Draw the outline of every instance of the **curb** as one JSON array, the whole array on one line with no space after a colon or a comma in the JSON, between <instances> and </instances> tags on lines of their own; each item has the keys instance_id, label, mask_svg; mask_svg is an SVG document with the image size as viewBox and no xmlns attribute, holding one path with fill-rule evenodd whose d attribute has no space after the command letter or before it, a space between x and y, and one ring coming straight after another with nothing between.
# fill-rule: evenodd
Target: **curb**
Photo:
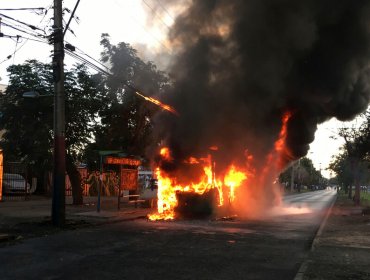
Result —
<instances>
[{"instance_id":1,"label":"curb","mask_svg":"<svg viewBox=\"0 0 370 280\"><path fill-rule=\"evenodd\" d=\"M337 201L337 194L334 200L332 201L327 211L326 212L325 216L318 229L312 242L309 252L310 253L314 251L318 239L321 235L329 217L333 207L336 201ZM305 259L299 268L297 273L294 278L294 280L303 280L304 275L309 265L312 261L309 259Z\"/></svg>"},{"instance_id":2,"label":"curb","mask_svg":"<svg viewBox=\"0 0 370 280\"><path fill-rule=\"evenodd\" d=\"M327 211L323 220L313 240L311 246L310 250L312 253L315 249L316 244L318 239L322 234L323 230L326 225L326 224L331 212L334 205L337 200L337 196L338 197L337 195L334 200L331 202L330 206Z\"/></svg>"},{"instance_id":3,"label":"curb","mask_svg":"<svg viewBox=\"0 0 370 280\"><path fill-rule=\"evenodd\" d=\"M88 221L90 220L90 223L97 226L102 225L118 223L128 221L132 221L140 219L146 219L148 214L144 214L145 211L136 211L139 213L131 213L126 216L120 216L102 217L91 215L93 216L85 215L72 214L71 216L75 218L79 218Z\"/></svg>"}]
</instances>

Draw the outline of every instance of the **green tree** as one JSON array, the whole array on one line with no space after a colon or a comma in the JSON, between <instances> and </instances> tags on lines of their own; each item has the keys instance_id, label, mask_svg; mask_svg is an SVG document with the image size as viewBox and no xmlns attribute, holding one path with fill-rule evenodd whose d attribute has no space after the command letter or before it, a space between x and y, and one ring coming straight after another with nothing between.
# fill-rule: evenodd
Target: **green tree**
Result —
<instances>
[{"instance_id":1,"label":"green tree","mask_svg":"<svg viewBox=\"0 0 370 280\"><path fill-rule=\"evenodd\" d=\"M90 146L90 150L121 150L131 155L144 156L146 148L153 141L152 134L152 115L160 109L153 104L149 103L135 94L132 86L143 92L146 96L160 96L169 84L168 78L164 72L158 70L152 62L145 62L140 59L136 51L128 44L122 42L116 45L111 45L108 34L102 34L101 46L103 46L102 61L111 65L111 69L112 75L108 76L106 82L106 93L102 100L102 106L99 110L99 115L101 122L96 128L95 135L96 142Z\"/></svg>"},{"instance_id":2,"label":"green tree","mask_svg":"<svg viewBox=\"0 0 370 280\"><path fill-rule=\"evenodd\" d=\"M30 99L22 97L23 93L31 90L39 92L43 96L53 94L53 75L51 65L42 63L35 60L30 60L21 65L13 65L8 68L9 76L9 85L4 96L0 96L2 106L1 110L2 114L0 121L0 130L4 129L5 133L0 143L8 160L17 160L30 164L39 179L43 179L42 172L51 170L52 164L53 124L53 98L49 97ZM71 181L74 204L82 204L82 196L81 179L76 165L81 156L82 149L92 141L92 136L97 111L100 106L101 88L99 83L89 74L84 66L78 65L69 71L65 72L66 111L66 169Z\"/></svg>"},{"instance_id":3,"label":"green tree","mask_svg":"<svg viewBox=\"0 0 370 280\"><path fill-rule=\"evenodd\" d=\"M355 194L353 198L356 205L360 205L360 187L362 183L366 183L370 176L369 172L370 160L369 156L370 152L370 108L363 114L363 120L359 128L354 126L350 127L343 127L338 130L338 136L344 139L344 144L342 148L342 153L336 156L330 166L331 169L336 173L339 180L345 187L345 191L348 187L348 197L352 199L352 186L355 185Z\"/></svg>"},{"instance_id":4,"label":"green tree","mask_svg":"<svg viewBox=\"0 0 370 280\"><path fill-rule=\"evenodd\" d=\"M310 188L313 186L318 186L323 184L324 179L319 170L316 170L311 160L311 159L304 157L294 163L282 172L279 177L279 181L285 185L290 186L292 178L294 183L299 188L304 185ZM294 172L291 171L294 167ZM291 177L293 173L293 178Z\"/></svg>"},{"instance_id":5,"label":"green tree","mask_svg":"<svg viewBox=\"0 0 370 280\"><path fill-rule=\"evenodd\" d=\"M351 171L351 166L350 161L347 154L344 152L335 156L333 161L330 163L329 168L333 171L335 172L338 182L343 188L346 194L351 198L352 196L352 188L350 188L352 184L353 180L353 175Z\"/></svg>"}]
</instances>

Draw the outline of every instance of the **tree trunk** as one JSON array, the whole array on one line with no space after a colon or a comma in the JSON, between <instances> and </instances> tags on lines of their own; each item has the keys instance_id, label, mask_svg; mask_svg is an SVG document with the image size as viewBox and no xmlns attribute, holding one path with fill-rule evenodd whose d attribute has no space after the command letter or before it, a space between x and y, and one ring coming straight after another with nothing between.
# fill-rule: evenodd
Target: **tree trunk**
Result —
<instances>
[{"instance_id":1,"label":"tree trunk","mask_svg":"<svg viewBox=\"0 0 370 280\"><path fill-rule=\"evenodd\" d=\"M352 182L348 187L348 198L351 199L352 199Z\"/></svg>"},{"instance_id":2,"label":"tree trunk","mask_svg":"<svg viewBox=\"0 0 370 280\"><path fill-rule=\"evenodd\" d=\"M344 188L343 186L345 193L346 194L348 195L348 189L349 191L348 186L347 184L344 184Z\"/></svg>"},{"instance_id":3,"label":"tree trunk","mask_svg":"<svg viewBox=\"0 0 370 280\"><path fill-rule=\"evenodd\" d=\"M356 206L359 206L360 204L360 188L359 171L359 160L356 159L354 166L354 183L355 187L354 202Z\"/></svg>"},{"instance_id":4,"label":"tree trunk","mask_svg":"<svg viewBox=\"0 0 370 280\"><path fill-rule=\"evenodd\" d=\"M83 203L83 191L81 185L81 177L79 172L71 156L67 154L66 159L66 170L70 180L72 188L73 205L82 205Z\"/></svg>"}]
</instances>

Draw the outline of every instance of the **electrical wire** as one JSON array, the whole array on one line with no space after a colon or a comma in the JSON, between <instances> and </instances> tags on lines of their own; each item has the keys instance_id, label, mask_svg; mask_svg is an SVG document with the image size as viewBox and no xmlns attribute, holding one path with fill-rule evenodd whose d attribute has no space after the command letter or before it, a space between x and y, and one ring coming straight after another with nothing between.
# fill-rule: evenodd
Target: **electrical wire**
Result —
<instances>
[{"instance_id":1,"label":"electrical wire","mask_svg":"<svg viewBox=\"0 0 370 280\"><path fill-rule=\"evenodd\" d=\"M155 17L159 18L160 21L169 29L170 29L170 26L165 23L165 22L162 18L162 17L158 15L158 14L153 7L152 7L144 0L141 1L153 12L153 13Z\"/></svg>"},{"instance_id":2,"label":"electrical wire","mask_svg":"<svg viewBox=\"0 0 370 280\"><path fill-rule=\"evenodd\" d=\"M110 76L112 75L111 73L105 70L91 62L75 53L67 49L65 49L65 53L72 57L73 58L79 61L93 69L103 74Z\"/></svg>"},{"instance_id":3,"label":"electrical wire","mask_svg":"<svg viewBox=\"0 0 370 280\"><path fill-rule=\"evenodd\" d=\"M109 72L109 68L105 65L103 64L99 61L89 55L77 47L75 46L73 46L79 53L87 57L97 63L101 66L108 70ZM72 45L68 42L66 42L66 43Z\"/></svg>"},{"instance_id":4,"label":"electrical wire","mask_svg":"<svg viewBox=\"0 0 370 280\"><path fill-rule=\"evenodd\" d=\"M19 26L17 27L12 25L5 22L2 22L2 25L9 28L16 30L20 32L25 33L32 36L43 38L47 37L46 36L42 34L36 33L30 33L30 32L23 29L21 29L23 28Z\"/></svg>"},{"instance_id":5,"label":"electrical wire","mask_svg":"<svg viewBox=\"0 0 370 280\"><path fill-rule=\"evenodd\" d=\"M174 23L175 21L174 17L169 13L169 12L163 5L160 0L156 0L157 2L160 6L171 19Z\"/></svg>"},{"instance_id":6,"label":"electrical wire","mask_svg":"<svg viewBox=\"0 0 370 280\"><path fill-rule=\"evenodd\" d=\"M37 40L38 39L29 38L18 35L19 36L15 36L5 35L4 33L3 37L10 38L16 38L25 39L26 41L13 52L13 54L8 55L4 60L0 62L0 65L9 60L26 44L28 40L29 40L42 43L49 44L47 41ZM14 63L14 58L13 60L13 65Z\"/></svg>"},{"instance_id":7,"label":"electrical wire","mask_svg":"<svg viewBox=\"0 0 370 280\"><path fill-rule=\"evenodd\" d=\"M15 38L21 38L27 40L36 41L34 42L39 42L47 44L49 44L49 42L45 40L43 41L44 40L40 40L32 38L26 37L19 35L11 35L3 34L3 37L12 39Z\"/></svg>"},{"instance_id":8,"label":"electrical wire","mask_svg":"<svg viewBox=\"0 0 370 280\"><path fill-rule=\"evenodd\" d=\"M28 10L42 10L46 9L42 7L37 7L35 8L0 8L0 10L7 11L13 11Z\"/></svg>"},{"instance_id":9,"label":"electrical wire","mask_svg":"<svg viewBox=\"0 0 370 280\"><path fill-rule=\"evenodd\" d=\"M8 19L15 21L21 24L25 25L34 30L39 30L44 32L45 34L45 31L33 25L25 23L25 22L18 20L4 14L0 13L0 17L1 16Z\"/></svg>"},{"instance_id":10,"label":"electrical wire","mask_svg":"<svg viewBox=\"0 0 370 280\"><path fill-rule=\"evenodd\" d=\"M153 38L161 45L171 54L172 54L172 50L170 49L165 45L164 45L162 41L160 40L146 29L143 24L142 24L134 17L130 14L129 15L135 22L139 24L142 29L149 35ZM116 5L123 9L123 8L117 0L115 0Z\"/></svg>"},{"instance_id":11,"label":"electrical wire","mask_svg":"<svg viewBox=\"0 0 370 280\"><path fill-rule=\"evenodd\" d=\"M14 54L18 52L29 40L43 43L49 44L49 42L45 41L28 38L21 36L19 37L26 40L24 42L18 49L16 49L13 54L8 55L4 60L0 62L0 65L5 62L11 59ZM48 12L53 6L54 5L51 5L46 8L43 8L44 11L45 9L44 15L40 21L39 24L41 24L44 20ZM38 34L40 37L45 38L46 38L44 35ZM12 36L6 35L4 36L12 39ZM35 35L25 32L29 35L35 36ZM38 37L37 35L36 37ZM44 32L45 34L45 31Z\"/></svg>"},{"instance_id":12,"label":"electrical wire","mask_svg":"<svg viewBox=\"0 0 370 280\"><path fill-rule=\"evenodd\" d=\"M65 29L63 33L63 37L64 37L69 27L71 21L74 16L76 10L80 2L80 0L77 0L77 1L74 8L72 12L69 20L65 27ZM74 34L74 32L71 33Z\"/></svg>"},{"instance_id":13,"label":"electrical wire","mask_svg":"<svg viewBox=\"0 0 370 280\"><path fill-rule=\"evenodd\" d=\"M20 36L17 36L16 44L14 49L13 56L13 65L15 60L15 55L17 48Z\"/></svg>"}]
</instances>

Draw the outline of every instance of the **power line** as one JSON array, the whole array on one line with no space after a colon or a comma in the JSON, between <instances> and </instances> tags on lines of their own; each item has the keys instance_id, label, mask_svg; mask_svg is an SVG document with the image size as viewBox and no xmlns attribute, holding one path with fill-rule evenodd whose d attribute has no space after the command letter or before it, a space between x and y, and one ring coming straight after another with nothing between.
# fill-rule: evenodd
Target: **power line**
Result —
<instances>
[{"instance_id":1,"label":"power line","mask_svg":"<svg viewBox=\"0 0 370 280\"><path fill-rule=\"evenodd\" d=\"M111 76L112 74L98 66L84 58L73 52L68 49L65 49L66 54L85 64L95 70L103 74Z\"/></svg>"},{"instance_id":2,"label":"power line","mask_svg":"<svg viewBox=\"0 0 370 280\"><path fill-rule=\"evenodd\" d=\"M80 0L77 0L77 1L74 8L72 12L69 20L67 24L66 25L63 35L63 37L64 37L67 31L71 21L74 16L76 10L80 2Z\"/></svg>"},{"instance_id":3,"label":"power line","mask_svg":"<svg viewBox=\"0 0 370 280\"><path fill-rule=\"evenodd\" d=\"M11 59L15 54L16 53L25 45L28 41L29 40L42 43L49 44L47 41L38 40L36 39L25 37L18 35L15 36L3 34L3 37L12 39L15 38L18 40L19 39L25 39L25 42L14 51L13 54L8 55L5 59L0 62L0 65L5 62Z\"/></svg>"},{"instance_id":4,"label":"power line","mask_svg":"<svg viewBox=\"0 0 370 280\"><path fill-rule=\"evenodd\" d=\"M22 36L19 37L26 40L25 41L17 50L16 48L15 53L14 51L13 55L21 49L29 40L43 43L47 43L48 45L48 42L40 40L36 40L31 38L27 38ZM53 5L51 5L46 8L42 8L44 11L45 9L44 15L40 21L39 24L41 24L44 20L48 12L52 7L53 9ZM12 54L10 54L2 61L0 63L1 64L12 58ZM40 34L34 35L27 32L26 32L27 34L32 36L45 38L45 36ZM8 35L5 35L5 37L8 37ZM44 32L45 34L45 31Z\"/></svg>"},{"instance_id":5,"label":"power line","mask_svg":"<svg viewBox=\"0 0 370 280\"><path fill-rule=\"evenodd\" d=\"M174 23L175 19L174 18L163 5L160 0L156 0L160 6L166 13L173 21Z\"/></svg>"},{"instance_id":6,"label":"power line","mask_svg":"<svg viewBox=\"0 0 370 280\"><path fill-rule=\"evenodd\" d=\"M167 111L168 111L177 116L179 115L177 111L174 108L167 104L165 104L158 100L144 95L136 88L130 84L128 80L122 80L121 82L128 88L133 91L136 95L154 104ZM66 53L71 56L78 60L83 62L97 71L111 77L114 75L104 70L90 62L76 54L71 51L67 49L66 48Z\"/></svg>"},{"instance_id":7,"label":"power line","mask_svg":"<svg viewBox=\"0 0 370 280\"><path fill-rule=\"evenodd\" d=\"M19 38L21 37L17 36L16 44L14 49L13 56L13 65L15 60L15 55L17 48L19 40Z\"/></svg>"},{"instance_id":8,"label":"power line","mask_svg":"<svg viewBox=\"0 0 370 280\"><path fill-rule=\"evenodd\" d=\"M41 7L38 7L34 8L2 8L4 9L0 8L0 10L7 11L13 11L28 10L43 10L46 8Z\"/></svg>"},{"instance_id":9,"label":"power line","mask_svg":"<svg viewBox=\"0 0 370 280\"><path fill-rule=\"evenodd\" d=\"M155 17L158 17L161 22L169 29L170 29L170 25L169 27L162 18L162 17L158 15L158 14L153 7L152 7L144 0L141 1L148 7L150 8L153 13Z\"/></svg>"},{"instance_id":10,"label":"power line","mask_svg":"<svg viewBox=\"0 0 370 280\"><path fill-rule=\"evenodd\" d=\"M21 24L25 25L34 30L39 30L45 33L45 31L35 26L24 22L13 18L4 14L0 13L0 16L2 16L6 18L17 22Z\"/></svg>"},{"instance_id":11,"label":"power line","mask_svg":"<svg viewBox=\"0 0 370 280\"><path fill-rule=\"evenodd\" d=\"M0 62L0 65L8 60L12 57L12 55L8 55L4 60Z\"/></svg>"},{"instance_id":12,"label":"power line","mask_svg":"<svg viewBox=\"0 0 370 280\"><path fill-rule=\"evenodd\" d=\"M20 26L16 27L10 24L3 22L2 21L2 25L5 25L3 26L8 27L12 29L16 30L20 32L25 33L32 36L38 37L45 38L45 35L37 33L30 33L30 32L23 29Z\"/></svg>"},{"instance_id":13,"label":"power line","mask_svg":"<svg viewBox=\"0 0 370 280\"><path fill-rule=\"evenodd\" d=\"M48 44L50 43L45 40L44 41L40 40L27 37L26 37L19 35L9 35L3 34L3 37L8 38L20 38L33 41L43 43Z\"/></svg>"},{"instance_id":14,"label":"power line","mask_svg":"<svg viewBox=\"0 0 370 280\"><path fill-rule=\"evenodd\" d=\"M76 48L81 54L86 56L97 63L102 66L108 70L110 69L99 61L95 59L89 55L84 52L80 49L76 47Z\"/></svg>"},{"instance_id":15,"label":"power line","mask_svg":"<svg viewBox=\"0 0 370 280\"><path fill-rule=\"evenodd\" d=\"M129 13L129 15L135 22L139 24L142 29L149 35L153 38L161 45L166 49L167 49L170 54L172 54L172 50L170 50L167 46L163 44L164 43L160 41L162 40L160 40L146 29L143 24L142 24L134 17ZM116 1L118 0L115 0L116 5L121 6L119 7L124 8L119 4L120 3Z\"/></svg>"}]
</instances>

